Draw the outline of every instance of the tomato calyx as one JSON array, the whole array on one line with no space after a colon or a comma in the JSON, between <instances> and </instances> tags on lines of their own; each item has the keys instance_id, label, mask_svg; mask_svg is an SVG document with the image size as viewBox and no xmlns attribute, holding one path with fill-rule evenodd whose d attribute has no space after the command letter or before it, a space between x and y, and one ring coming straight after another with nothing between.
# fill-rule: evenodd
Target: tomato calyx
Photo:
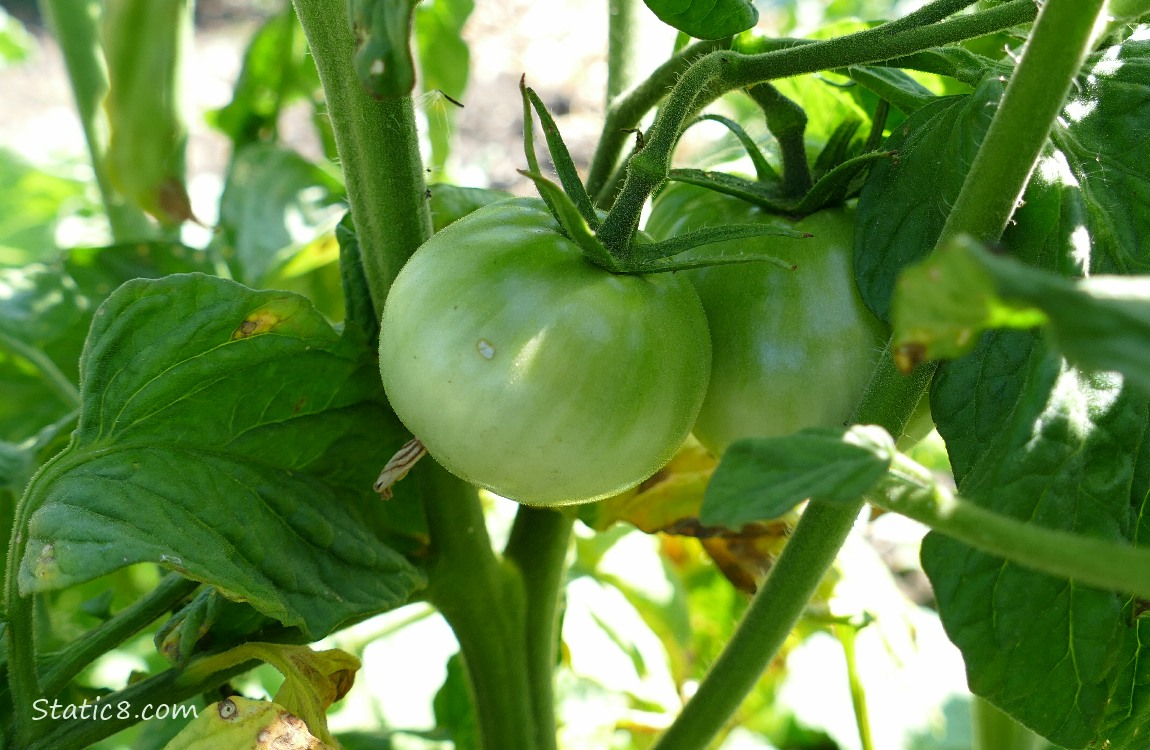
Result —
<instances>
[{"instance_id":1,"label":"tomato calyx","mask_svg":"<svg viewBox=\"0 0 1150 750\"><path fill-rule=\"evenodd\" d=\"M698 257L676 260L676 256L703 245L769 235L803 238L805 234L783 226L751 224L705 228L660 242L643 241L636 233L626 253L612 254L596 233L601 221L579 179L572 160L556 124L535 92L521 79L520 85L525 117L524 148L529 169L518 172L533 181L539 194L565 235L576 244L588 261L614 274L647 274L680 271L708 266L758 262L767 262L788 269L795 267L793 263L768 254L742 252L702 258ZM547 143L561 183L556 184L541 174L534 149L532 109L540 116Z\"/></svg>"}]
</instances>

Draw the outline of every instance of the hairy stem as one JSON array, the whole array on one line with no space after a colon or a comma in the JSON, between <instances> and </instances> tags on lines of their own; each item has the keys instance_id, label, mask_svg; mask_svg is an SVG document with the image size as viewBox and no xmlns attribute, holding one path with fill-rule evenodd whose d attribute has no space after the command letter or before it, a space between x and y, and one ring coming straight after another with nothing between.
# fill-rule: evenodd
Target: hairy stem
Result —
<instances>
[{"instance_id":1,"label":"hairy stem","mask_svg":"<svg viewBox=\"0 0 1150 750\"><path fill-rule=\"evenodd\" d=\"M682 128L702 106L728 91L775 79L853 65L877 62L949 43L983 35L1033 19L1037 11L1032 0L1015 0L982 12L924 26L904 28L895 22L830 40L795 46L759 55L746 55L727 50L713 52L701 58L683 74L667 99L647 134L645 146L630 159L623 186L599 233L599 237L613 254L626 258L645 201L664 180L671 163L671 155Z\"/></svg>"},{"instance_id":2,"label":"hairy stem","mask_svg":"<svg viewBox=\"0 0 1150 750\"><path fill-rule=\"evenodd\" d=\"M1089 42L1105 0L1046 0L966 179L942 232L940 244L960 234L969 234L980 240L991 241L999 238L1015 208L1084 58L1089 51Z\"/></svg>"},{"instance_id":3,"label":"hairy stem","mask_svg":"<svg viewBox=\"0 0 1150 750\"><path fill-rule=\"evenodd\" d=\"M334 5L327 0L294 0L295 8L310 45L318 69L333 127L365 270L377 314L381 312L387 291L406 259L431 233L432 227L412 101L409 96L376 100L366 96L352 64L356 46L343 4Z\"/></svg>"},{"instance_id":4,"label":"hairy stem","mask_svg":"<svg viewBox=\"0 0 1150 750\"><path fill-rule=\"evenodd\" d=\"M528 678L533 697L536 736L534 746L535 750L556 750L556 736L553 683L559 643L559 628L567 555L574 518L558 511L520 506L503 556L518 567L524 584L526 599L526 644L528 664Z\"/></svg>"},{"instance_id":5,"label":"hairy stem","mask_svg":"<svg viewBox=\"0 0 1150 750\"><path fill-rule=\"evenodd\" d=\"M591 162L586 182L587 192L602 206L605 193L624 145L645 114L658 104L683 73L697 60L709 53L724 48L724 43L719 41L702 41L694 44L681 51L660 66L646 79L614 99L607 111L599 141Z\"/></svg>"},{"instance_id":6,"label":"hairy stem","mask_svg":"<svg viewBox=\"0 0 1150 750\"><path fill-rule=\"evenodd\" d=\"M476 490L428 460L429 466L418 466L431 542L427 567L429 580L427 600L437 607L456 634L469 680L479 728L480 747L486 750L533 750L536 746L535 720L526 643L526 598L524 581L514 566L504 564L493 552Z\"/></svg>"},{"instance_id":7,"label":"hairy stem","mask_svg":"<svg viewBox=\"0 0 1150 750\"><path fill-rule=\"evenodd\" d=\"M975 548L1049 575L1070 579L1105 590L1115 590L1150 600L1150 550L1115 541L1046 528L994 512L953 494L939 484L921 467L899 454L892 469L891 479L886 491L874 494L869 500L877 506L909 517Z\"/></svg>"},{"instance_id":8,"label":"hairy stem","mask_svg":"<svg viewBox=\"0 0 1150 750\"><path fill-rule=\"evenodd\" d=\"M863 499L849 504L829 504L812 499L761 589L757 593L735 633L682 712L654 747L658 750L705 747L731 717L791 632L826 571L830 568L863 507ZM903 376L895 369L888 351L877 368L851 421L855 423L879 424L893 434L901 434L934 370L922 367L910 376Z\"/></svg>"},{"instance_id":9,"label":"hairy stem","mask_svg":"<svg viewBox=\"0 0 1150 750\"><path fill-rule=\"evenodd\" d=\"M169 611L198 588L200 583L171 572L163 578L156 588L71 644L53 660L51 667L44 672L41 685L45 697L55 696L78 674L98 657L111 650Z\"/></svg>"}]
</instances>

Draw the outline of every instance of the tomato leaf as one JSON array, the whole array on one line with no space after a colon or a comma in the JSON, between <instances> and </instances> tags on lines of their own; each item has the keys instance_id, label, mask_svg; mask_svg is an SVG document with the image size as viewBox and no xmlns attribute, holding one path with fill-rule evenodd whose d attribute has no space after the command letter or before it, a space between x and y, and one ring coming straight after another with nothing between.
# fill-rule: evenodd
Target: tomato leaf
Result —
<instances>
[{"instance_id":1,"label":"tomato leaf","mask_svg":"<svg viewBox=\"0 0 1150 750\"><path fill-rule=\"evenodd\" d=\"M410 94L415 84L415 68L410 45L413 20L417 0L348 0L348 17L357 42L354 64L357 75L367 93L376 99L400 97Z\"/></svg>"},{"instance_id":2,"label":"tomato leaf","mask_svg":"<svg viewBox=\"0 0 1150 750\"><path fill-rule=\"evenodd\" d=\"M480 750L479 733L478 724L463 662L460 654L456 653L449 658L446 665L446 674L443 684L434 696L433 707L437 729L444 730L456 750Z\"/></svg>"},{"instance_id":3,"label":"tomato leaf","mask_svg":"<svg viewBox=\"0 0 1150 750\"><path fill-rule=\"evenodd\" d=\"M344 210L342 202L343 189L338 179L293 151L268 144L253 144L239 151L233 159L220 204L220 229L216 243L222 255L234 262L236 278L253 286L265 281L304 246L332 228Z\"/></svg>"},{"instance_id":4,"label":"tomato leaf","mask_svg":"<svg viewBox=\"0 0 1150 750\"><path fill-rule=\"evenodd\" d=\"M758 19L758 11L749 0L644 0L645 4L660 20L692 37L700 39L719 39L735 35L754 26Z\"/></svg>"},{"instance_id":5,"label":"tomato leaf","mask_svg":"<svg viewBox=\"0 0 1150 750\"><path fill-rule=\"evenodd\" d=\"M1051 136L1052 145L1040 159L1022 204L1003 237L1003 244L1028 262L1071 275L1090 273L1147 273L1150 269L1150 255L1141 239L1150 229L1150 139L1145 138L1145 123L1150 116L1150 41L1131 41L1090 57ZM891 295L898 272L932 250L1002 92L1001 69L993 69L971 95L943 99L919 109L888 141L885 147L899 154L895 162L875 164L860 197L855 269L859 288L865 302L879 317L889 321Z\"/></svg>"},{"instance_id":6,"label":"tomato leaf","mask_svg":"<svg viewBox=\"0 0 1150 750\"><path fill-rule=\"evenodd\" d=\"M229 750L233 748L248 747L258 750L275 747L302 748L309 750L332 750L331 746L323 743L310 732L303 721L286 711L284 707L272 702L251 700L240 696L233 696L207 707L165 746L163 750Z\"/></svg>"},{"instance_id":7,"label":"tomato leaf","mask_svg":"<svg viewBox=\"0 0 1150 750\"><path fill-rule=\"evenodd\" d=\"M401 604L422 582L422 576L384 541L394 534L390 514L370 492L375 472L409 437L383 403L373 351L356 335L339 336L303 297L281 292L256 292L225 280L193 274L124 284L98 310L81 362L82 415L70 446L41 473L29 489L28 543L18 579L23 592L49 591L91 579L137 562L150 561L213 585L230 598L246 600L263 613L318 639L344 622ZM412 504L397 497L388 506Z\"/></svg>"},{"instance_id":8,"label":"tomato leaf","mask_svg":"<svg viewBox=\"0 0 1150 750\"><path fill-rule=\"evenodd\" d=\"M932 92L900 69L880 66L851 66L844 71L853 80L876 94L907 114L911 114L932 101L936 98Z\"/></svg>"},{"instance_id":9,"label":"tomato leaf","mask_svg":"<svg viewBox=\"0 0 1150 750\"><path fill-rule=\"evenodd\" d=\"M222 108L208 113L208 122L231 138L235 151L255 141L275 141L279 116L283 109L299 99L310 99L320 86L315 64L308 54L307 43L292 7L289 3L282 11L268 18L252 37L244 56L242 68L234 88L231 101Z\"/></svg>"},{"instance_id":10,"label":"tomato leaf","mask_svg":"<svg viewBox=\"0 0 1150 750\"><path fill-rule=\"evenodd\" d=\"M891 294L897 270L924 257L933 247L944 225L948 207L956 197L994 111L992 105L1001 96L1002 83L991 76L970 96L944 98L920 108L888 139L883 148L896 154L895 159L873 165L859 199L858 227L855 244L855 270L859 291L865 303L881 319L889 321Z\"/></svg>"},{"instance_id":11,"label":"tomato leaf","mask_svg":"<svg viewBox=\"0 0 1150 750\"><path fill-rule=\"evenodd\" d=\"M1105 745L1100 722L1113 696L1130 696L1135 679L1126 669L1140 648L1129 627L1133 603L1128 596L1101 591L1034 572L933 533L924 542L921 558L936 590L940 614L949 635L964 653L971 689L1060 746L1081 747L1092 741ZM1006 382L985 371L966 399L1007 413L994 416L992 436L981 446L967 445L955 467L962 496L996 511L1052 528L1134 543L1146 490L1134 485L1134 458L1139 452L1150 416L1146 397L1113 375L1090 376L1068 366L1039 342L1025 356L1025 337L995 369L1015 368L1016 378ZM955 423L950 405L936 413L940 431L947 439L965 426ZM1144 699L1135 721L1145 722L1150 707ZM958 399L951 377L946 402ZM998 388L998 400L988 393Z\"/></svg>"},{"instance_id":12,"label":"tomato leaf","mask_svg":"<svg viewBox=\"0 0 1150 750\"><path fill-rule=\"evenodd\" d=\"M779 517L807 498L843 503L855 501L875 486L887 474L894 450L893 440L882 429L870 426L856 426L849 428L811 428L785 437L740 439L734 442L726 451L708 486L699 518L704 524L737 528L743 524Z\"/></svg>"},{"instance_id":13,"label":"tomato leaf","mask_svg":"<svg viewBox=\"0 0 1150 750\"><path fill-rule=\"evenodd\" d=\"M958 357L973 348L977 335L986 329L999 327L1024 328L1046 325L1054 345L1075 365L1092 370L1111 370L1123 373L1132 382L1150 390L1150 277L1096 276L1077 282L1003 258L994 257L968 238L961 238L934 253L928 260L907 269L900 279L893 307L895 353L913 351L916 358Z\"/></svg>"}]
</instances>

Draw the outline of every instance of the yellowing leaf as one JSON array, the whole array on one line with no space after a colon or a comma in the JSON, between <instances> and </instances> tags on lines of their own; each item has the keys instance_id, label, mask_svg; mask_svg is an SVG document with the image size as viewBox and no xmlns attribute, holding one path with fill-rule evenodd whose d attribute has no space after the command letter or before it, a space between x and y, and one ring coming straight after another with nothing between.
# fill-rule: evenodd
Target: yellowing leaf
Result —
<instances>
[{"instance_id":1,"label":"yellowing leaf","mask_svg":"<svg viewBox=\"0 0 1150 750\"><path fill-rule=\"evenodd\" d=\"M329 745L325 744L311 734L305 722L276 703L248 699L235 696L211 705L204 710L165 746L164 750L335 750Z\"/></svg>"}]
</instances>

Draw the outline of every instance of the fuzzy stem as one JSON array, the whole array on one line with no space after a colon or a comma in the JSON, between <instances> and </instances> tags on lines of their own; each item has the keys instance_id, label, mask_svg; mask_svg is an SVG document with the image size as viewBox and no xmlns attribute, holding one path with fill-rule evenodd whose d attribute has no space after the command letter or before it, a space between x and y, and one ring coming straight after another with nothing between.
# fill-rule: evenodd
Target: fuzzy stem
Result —
<instances>
[{"instance_id":1,"label":"fuzzy stem","mask_svg":"<svg viewBox=\"0 0 1150 750\"><path fill-rule=\"evenodd\" d=\"M896 459L886 491L873 494L869 499L877 506L907 516L972 547L1046 574L1069 579L1105 590L1115 590L1150 600L1150 549L1113 541L1040 526L997 513L951 493L936 483L926 470L900 454Z\"/></svg>"},{"instance_id":2,"label":"fuzzy stem","mask_svg":"<svg viewBox=\"0 0 1150 750\"><path fill-rule=\"evenodd\" d=\"M535 718L535 750L553 750L557 747L553 683L558 654L560 617L567 555L574 518L559 511L521 506L518 511L504 555L507 560L517 565L524 583L526 598L526 642L529 680L532 693Z\"/></svg>"},{"instance_id":3,"label":"fuzzy stem","mask_svg":"<svg viewBox=\"0 0 1150 750\"><path fill-rule=\"evenodd\" d=\"M1000 237L1019 200L1073 81L1087 53L1096 22L1104 5L1104 0L1048 0L1044 4L996 112L942 232L940 244L960 234L969 234L980 240L993 241Z\"/></svg>"},{"instance_id":4,"label":"fuzzy stem","mask_svg":"<svg viewBox=\"0 0 1150 750\"><path fill-rule=\"evenodd\" d=\"M599 232L599 237L613 254L626 258L644 204L649 196L664 180L671 164L671 155L682 128L702 106L727 91L770 80L854 65L877 62L953 42L982 35L1031 20L1037 11L1032 0L1015 0L982 12L924 26L905 28L897 22L829 40L791 47L759 55L746 55L726 50L711 53L700 59L684 73L664 104L647 135L646 144L630 161L623 187Z\"/></svg>"},{"instance_id":5,"label":"fuzzy stem","mask_svg":"<svg viewBox=\"0 0 1150 750\"><path fill-rule=\"evenodd\" d=\"M852 528L864 504L862 499L850 504L830 504L812 499L761 589L756 594L735 633L683 711L656 745L654 750L674 750L705 747L729 719L752 688L791 631ZM910 376L903 376L895 369L888 351L875 372L850 422L881 425L893 434L901 434L934 370L921 368Z\"/></svg>"},{"instance_id":6,"label":"fuzzy stem","mask_svg":"<svg viewBox=\"0 0 1150 750\"><path fill-rule=\"evenodd\" d=\"M187 579L174 573L165 576L153 590L71 644L53 660L50 668L43 673L41 686L45 697L55 696L73 678L97 658L117 646L167 612L199 587L199 582Z\"/></svg>"},{"instance_id":7,"label":"fuzzy stem","mask_svg":"<svg viewBox=\"0 0 1150 750\"><path fill-rule=\"evenodd\" d=\"M355 44L343 4L334 4L328 0L294 0L295 8L310 45L318 69L333 127L365 270L377 314L381 312L387 291L407 258L433 232L412 101L409 96L376 100L366 95L353 67Z\"/></svg>"},{"instance_id":8,"label":"fuzzy stem","mask_svg":"<svg viewBox=\"0 0 1150 750\"><path fill-rule=\"evenodd\" d=\"M493 553L476 490L435 464L418 467L431 540L427 569L429 580L427 599L439 610L455 632L468 676L483 750L534 750L536 731L526 643L526 598L524 581L514 566L506 565Z\"/></svg>"},{"instance_id":9,"label":"fuzzy stem","mask_svg":"<svg viewBox=\"0 0 1150 750\"><path fill-rule=\"evenodd\" d=\"M724 43L717 41L702 41L694 44L676 54L660 66L646 79L613 100L607 111L598 144L590 165L586 184L588 193L595 199L598 205L603 205L605 192L611 183L611 178L623 146L644 115L660 102L682 74L696 61L710 52L724 48Z\"/></svg>"}]
</instances>

